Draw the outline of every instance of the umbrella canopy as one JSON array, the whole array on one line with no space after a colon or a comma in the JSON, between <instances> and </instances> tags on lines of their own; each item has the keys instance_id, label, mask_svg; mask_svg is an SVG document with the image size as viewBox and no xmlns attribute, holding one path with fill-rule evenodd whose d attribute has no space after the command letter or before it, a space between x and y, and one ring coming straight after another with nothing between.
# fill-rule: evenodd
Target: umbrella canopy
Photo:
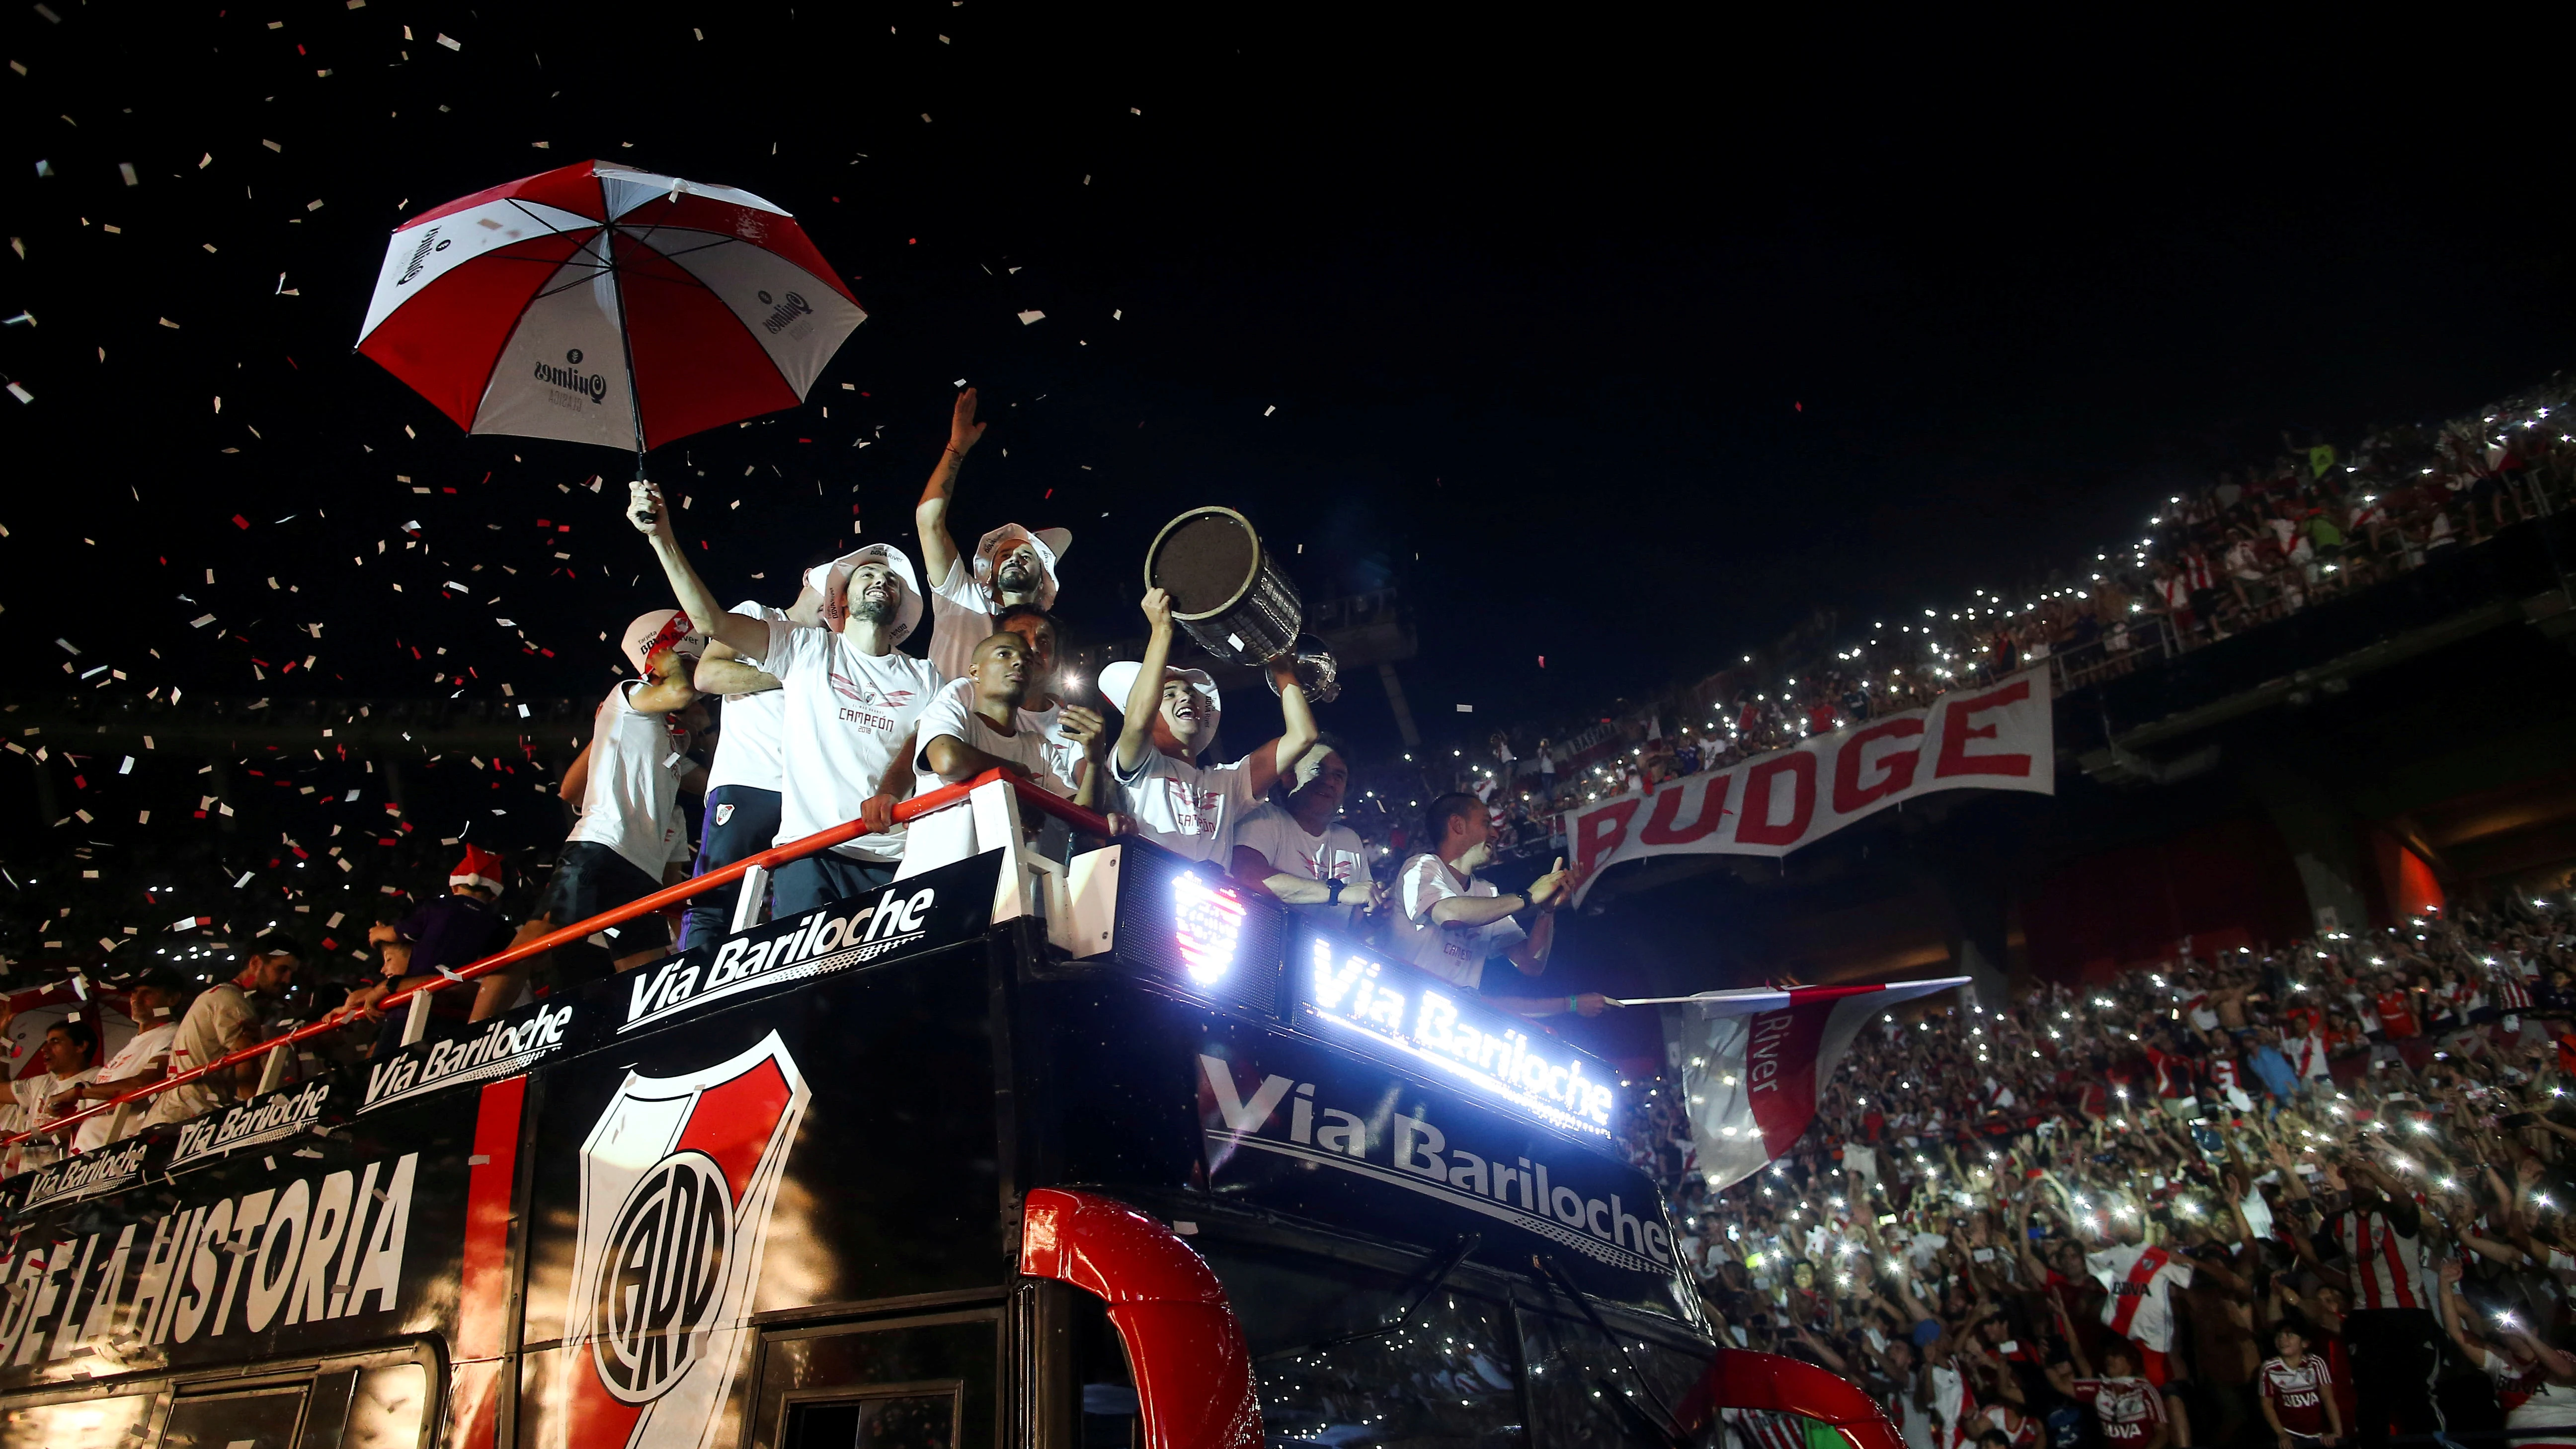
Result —
<instances>
[{"instance_id":1,"label":"umbrella canopy","mask_svg":"<svg viewBox=\"0 0 2576 1449\"><path fill-rule=\"evenodd\" d=\"M788 212L751 193L590 161L498 186L415 217L394 231L357 347L469 430L646 449L701 430L796 405L864 313Z\"/></svg>"}]
</instances>

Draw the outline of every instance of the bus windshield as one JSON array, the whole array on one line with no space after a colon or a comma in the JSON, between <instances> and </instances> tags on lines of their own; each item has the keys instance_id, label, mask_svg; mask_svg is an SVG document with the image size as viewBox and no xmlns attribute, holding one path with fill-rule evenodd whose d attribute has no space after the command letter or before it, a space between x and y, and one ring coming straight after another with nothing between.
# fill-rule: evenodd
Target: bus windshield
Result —
<instances>
[{"instance_id":1,"label":"bus windshield","mask_svg":"<svg viewBox=\"0 0 2576 1449\"><path fill-rule=\"evenodd\" d=\"M1671 1449L1671 1440L1656 1429L1663 1412L1627 1367L1631 1358L1666 1405L1679 1403L1701 1376L1712 1350L1640 1335L1627 1340L1627 1359L1569 1307L1561 1314L1514 1301L1481 1272L1470 1285L1456 1274L1424 1297L1423 1288L1449 1255L1435 1251L1411 1268L1382 1268L1332 1255L1202 1238L1194 1243L1223 1282L1254 1357L1268 1445L1344 1449L1359 1445L1411 1449Z\"/></svg>"}]
</instances>

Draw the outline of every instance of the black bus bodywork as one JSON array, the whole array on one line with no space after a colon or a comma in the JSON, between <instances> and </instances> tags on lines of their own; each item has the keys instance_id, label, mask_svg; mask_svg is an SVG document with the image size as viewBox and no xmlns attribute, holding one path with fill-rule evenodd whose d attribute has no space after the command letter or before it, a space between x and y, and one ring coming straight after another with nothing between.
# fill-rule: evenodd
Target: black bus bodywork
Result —
<instances>
[{"instance_id":1,"label":"black bus bodywork","mask_svg":"<svg viewBox=\"0 0 2576 1449\"><path fill-rule=\"evenodd\" d=\"M1313 1444L1668 1445L1715 1352L1651 1181L1622 1161L1596 1112L1609 1071L1456 1003L1491 1042L1451 1015L1446 1059L1395 1028L1437 983L1326 935L1203 868L1136 844L1075 861L1093 891L1012 894L1015 852L996 850L803 917L768 924L361 1069L311 1081L10 1180L0 1342L0 1449L812 1449Z\"/></svg>"}]
</instances>

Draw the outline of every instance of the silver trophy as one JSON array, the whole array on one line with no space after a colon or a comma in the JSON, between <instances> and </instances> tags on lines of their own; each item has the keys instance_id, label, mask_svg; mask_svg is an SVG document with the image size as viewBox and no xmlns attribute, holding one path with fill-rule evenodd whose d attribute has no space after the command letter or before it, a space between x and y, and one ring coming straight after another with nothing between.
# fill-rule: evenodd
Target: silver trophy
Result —
<instances>
[{"instance_id":1,"label":"silver trophy","mask_svg":"<svg viewBox=\"0 0 2576 1449\"><path fill-rule=\"evenodd\" d=\"M1148 550L1143 573L1149 588L1161 588L1171 597L1173 618L1212 656L1229 663L1260 668L1276 694L1279 685L1268 667L1284 658L1293 659L1296 680L1312 703L1331 703L1339 693L1337 664L1318 638L1302 632L1302 600L1294 583L1277 565L1246 518L1232 509L1204 505L1181 514L1162 529Z\"/></svg>"}]
</instances>

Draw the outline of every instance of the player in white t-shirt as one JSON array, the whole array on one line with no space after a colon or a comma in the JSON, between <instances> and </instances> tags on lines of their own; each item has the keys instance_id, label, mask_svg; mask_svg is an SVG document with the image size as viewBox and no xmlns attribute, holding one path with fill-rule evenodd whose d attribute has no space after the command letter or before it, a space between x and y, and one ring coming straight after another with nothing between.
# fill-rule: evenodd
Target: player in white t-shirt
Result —
<instances>
[{"instance_id":1,"label":"player in white t-shirt","mask_svg":"<svg viewBox=\"0 0 2576 1449\"><path fill-rule=\"evenodd\" d=\"M1070 544L1070 532L1060 528L1032 530L1010 523L984 534L971 560L961 557L948 527L947 514L961 464L988 425L976 421L977 390L967 387L954 404L951 437L916 506L915 519L931 594L932 631L928 656L944 680L966 678L976 646L997 629L997 616L1010 605L1026 603L1050 610L1059 592L1055 568Z\"/></svg>"},{"instance_id":2,"label":"player in white t-shirt","mask_svg":"<svg viewBox=\"0 0 2576 1449\"><path fill-rule=\"evenodd\" d=\"M1058 644L1063 630L1055 616L1033 603L1005 605L996 617L995 631L1018 634L1028 647L1030 678L1027 701L1019 712L1024 727L1036 730L1049 765L1060 777L1077 786L1083 783L1090 765L1079 743L1061 727L1066 701L1061 697Z\"/></svg>"},{"instance_id":3,"label":"player in white t-shirt","mask_svg":"<svg viewBox=\"0 0 2576 1449\"><path fill-rule=\"evenodd\" d=\"M775 875L772 899L781 918L878 889L890 881L903 853L903 835L890 813L909 787L914 724L942 683L931 665L896 649L922 617L923 605L910 557L890 544L869 544L808 574L819 593L824 629L803 629L720 611L672 532L669 510L654 485L640 480L630 485L629 521L648 536L673 591L690 606L706 610L710 635L755 658L781 682L783 782L779 840L795 840L853 820L865 821L870 830L835 848L789 861Z\"/></svg>"},{"instance_id":4,"label":"player in white t-shirt","mask_svg":"<svg viewBox=\"0 0 2576 1449\"><path fill-rule=\"evenodd\" d=\"M62 1112L121 1096L168 1076L168 1064L179 1021L176 1011L185 991L176 974L158 970L149 972L130 991L127 1010L137 1029L98 1071L94 1080L76 1089L76 1101L62 1104ZM135 1134L151 1104L146 1100L88 1118L75 1129L74 1146L77 1151L89 1151Z\"/></svg>"},{"instance_id":5,"label":"player in white t-shirt","mask_svg":"<svg viewBox=\"0 0 2576 1449\"><path fill-rule=\"evenodd\" d=\"M1102 695L1121 704L1124 712L1112 766L1128 814L1140 835L1189 859L1230 863L1232 825L1253 810L1285 769L1292 769L1318 738L1318 730L1291 660L1274 664L1272 675L1281 697L1285 731L1231 764L1202 767L1196 757L1215 739L1222 708L1221 695L1205 671L1168 668L1174 632L1170 597L1157 587L1145 593L1141 606L1152 628L1142 662L1117 661L1101 670Z\"/></svg>"},{"instance_id":6,"label":"player in white t-shirt","mask_svg":"<svg viewBox=\"0 0 2576 1449\"><path fill-rule=\"evenodd\" d=\"M96 1008L82 1008L48 1026L39 1051L47 1071L9 1084L26 1112L18 1128L40 1128L78 1110L80 1089L95 1081L101 1060L100 1021ZM55 1132L31 1137L10 1151L7 1169L11 1174L55 1163L71 1154L70 1132Z\"/></svg>"},{"instance_id":7,"label":"player in white t-shirt","mask_svg":"<svg viewBox=\"0 0 2576 1449\"><path fill-rule=\"evenodd\" d=\"M559 857L539 914L555 925L568 925L640 899L684 878L690 853L679 793L703 778L703 768L687 756L691 736L681 717L700 697L690 679L704 639L684 611L662 610L639 617L627 627L624 650L642 677L613 686L595 712L591 740L560 786L563 798L576 804L580 814ZM667 950L670 935L661 915L648 913L592 935L589 945L606 950L619 972L655 959ZM557 970L568 982L604 972L599 959L578 947L558 955Z\"/></svg>"},{"instance_id":8,"label":"player in white t-shirt","mask_svg":"<svg viewBox=\"0 0 2576 1449\"><path fill-rule=\"evenodd\" d=\"M781 815L783 698L777 678L762 668L758 658L744 656L720 641L710 641L696 668L693 682L702 693L721 696L720 733L708 772L700 844L692 875L702 875L763 851L775 843ZM719 938L729 930L740 887L736 881L693 898L687 909L680 942L682 948ZM729 612L757 619L813 627L820 624L820 590L809 582L784 611L747 600Z\"/></svg>"},{"instance_id":9,"label":"player in white t-shirt","mask_svg":"<svg viewBox=\"0 0 2576 1449\"><path fill-rule=\"evenodd\" d=\"M1230 859L1232 875L1256 883L1275 899L1329 919L1337 928L1352 928L1358 916L1383 904L1384 892L1370 877L1364 844L1354 830L1338 822L1349 779L1347 760L1330 736L1320 736L1280 785L1294 784L1283 804L1274 797L1246 814L1235 827Z\"/></svg>"},{"instance_id":10,"label":"player in white t-shirt","mask_svg":"<svg viewBox=\"0 0 2576 1449\"><path fill-rule=\"evenodd\" d=\"M1050 762L1049 741L1031 725L1031 716L1023 707L1035 677L1033 652L1018 632L995 632L977 646L967 677L944 686L916 724L915 795L971 779L997 768L1028 779L1052 793L1089 808L1098 785L1097 763L1103 737L1103 721L1097 713L1078 706L1061 706L1059 725L1093 765L1080 788L1066 781ZM911 825L900 879L967 857L977 847L972 810L962 805L925 815Z\"/></svg>"},{"instance_id":11,"label":"player in white t-shirt","mask_svg":"<svg viewBox=\"0 0 2576 1449\"><path fill-rule=\"evenodd\" d=\"M1429 973L1470 991L1480 990L1487 960L1499 954L1528 978L1543 974L1552 942L1555 911L1570 898L1580 876L1565 869L1561 858L1524 891L1506 894L1476 873L1491 860L1490 823L1485 806L1471 794L1456 791L1434 799L1426 815L1424 837L1435 849L1409 858L1399 874L1387 923L1391 950ZM1533 1017L1566 1012L1597 1016L1606 1000L1597 993L1578 993L1563 997L1495 997L1498 1006Z\"/></svg>"}]
</instances>

